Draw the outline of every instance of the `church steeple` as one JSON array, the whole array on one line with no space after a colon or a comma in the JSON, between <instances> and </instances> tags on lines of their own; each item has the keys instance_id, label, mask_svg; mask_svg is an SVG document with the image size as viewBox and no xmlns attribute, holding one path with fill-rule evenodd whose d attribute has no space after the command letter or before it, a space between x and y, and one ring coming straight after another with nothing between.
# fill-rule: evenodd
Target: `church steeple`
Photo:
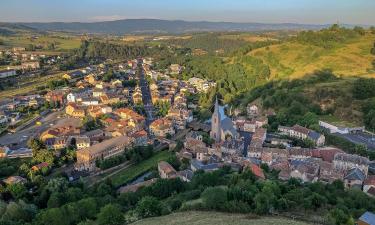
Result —
<instances>
[{"instance_id":1,"label":"church steeple","mask_svg":"<svg viewBox=\"0 0 375 225\"><path fill-rule=\"evenodd\" d=\"M211 122L211 131L210 135L212 139L213 139L217 142L220 142L221 138L221 118L219 110L219 105L217 95L215 101L214 111L212 115Z\"/></svg>"}]
</instances>

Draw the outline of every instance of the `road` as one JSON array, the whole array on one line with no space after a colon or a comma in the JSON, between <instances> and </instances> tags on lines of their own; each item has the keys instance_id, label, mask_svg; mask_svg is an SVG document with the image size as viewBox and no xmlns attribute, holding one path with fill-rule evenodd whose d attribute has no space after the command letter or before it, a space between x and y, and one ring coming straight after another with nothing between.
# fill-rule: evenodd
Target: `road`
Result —
<instances>
[{"instance_id":1,"label":"road","mask_svg":"<svg viewBox=\"0 0 375 225\"><path fill-rule=\"evenodd\" d=\"M51 124L55 125L60 118L62 114L62 112L61 111L57 111L46 115L40 119L41 125L39 126L34 123L31 125L13 134L9 133L6 134L0 137L0 145L4 145L9 147L12 149L16 149L24 147L26 147L28 139L37 135L49 128Z\"/></svg>"},{"instance_id":2,"label":"road","mask_svg":"<svg viewBox=\"0 0 375 225\"><path fill-rule=\"evenodd\" d=\"M142 95L142 99L146 114L146 123L147 129L151 123L154 119L154 108L152 103L152 99L150 90L149 85L145 77L144 71L141 60L140 59L138 63L139 75L139 84L141 89Z\"/></svg>"}]
</instances>

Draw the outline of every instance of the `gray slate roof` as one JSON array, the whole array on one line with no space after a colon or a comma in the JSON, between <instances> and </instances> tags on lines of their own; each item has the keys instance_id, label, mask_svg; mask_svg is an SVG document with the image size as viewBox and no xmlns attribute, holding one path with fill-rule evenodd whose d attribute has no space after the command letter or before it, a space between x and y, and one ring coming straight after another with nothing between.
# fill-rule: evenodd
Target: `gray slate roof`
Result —
<instances>
[{"instance_id":1,"label":"gray slate roof","mask_svg":"<svg viewBox=\"0 0 375 225\"><path fill-rule=\"evenodd\" d=\"M364 213L359 219L359 220L367 223L371 225L375 225L375 214L367 211L367 212Z\"/></svg>"}]
</instances>

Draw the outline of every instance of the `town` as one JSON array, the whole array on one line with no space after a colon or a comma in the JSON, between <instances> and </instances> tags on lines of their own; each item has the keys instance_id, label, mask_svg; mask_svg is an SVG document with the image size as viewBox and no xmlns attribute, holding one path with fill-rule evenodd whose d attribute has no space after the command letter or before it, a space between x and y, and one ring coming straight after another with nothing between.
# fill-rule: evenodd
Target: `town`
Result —
<instances>
[{"instance_id":1,"label":"town","mask_svg":"<svg viewBox=\"0 0 375 225\"><path fill-rule=\"evenodd\" d=\"M295 177L304 182L316 182L331 183L337 180L342 180L347 188L357 188L371 196L375 195L375 168L375 162L365 157L347 153L336 147L325 145L325 135L297 124L291 127L279 126L277 132L267 132L268 117L275 112L262 109L262 106L249 103L245 115L229 117L226 113L226 107L220 105L217 95L212 106L212 115L210 121L200 121L193 117L193 109L199 106L189 96L206 92L217 85L213 82L197 78L192 78L186 81L174 78L179 75L184 68L177 64L170 65L167 71L153 71L153 58L139 58L119 63L94 65L62 74L61 79L67 82L67 86L49 91L43 95L31 95L19 96L1 105L1 126L10 132L0 137L2 158L25 158L40 157L46 160L30 166L33 172L59 170L60 165L72 183L81 177L94 176L123 162L112 160L113 164L103 168L103 162L118 158L131 149L150 146L156 151L174 151L178 160L187 163L184 170L179 171L166 161L158 162L159 178L165 179L178 177L188 183L197 171L210 172L226 166L237 172L248 168L259 179L266 179L265 170L278 171L278 179L285 181ZM141 173L141 178L130 184L125 184L118 189L119 193L132 192L156 182L157 178L144 180L145 176ZM353 135L366 132L363 127L342 129L320 120L321 127L333 133ZM13 70L5 70L0 72L2 78L15 76L19 70L30 71L39 69L38 63L28 62ZM75 162L68 161L55 165L53 157L68 157L70 153L77 156ZM26 178L18 176L10 176L3 181L9 185L20 182L25 182ZM36 150L39 146L45 146L48 151L53 153L51 159ZM38 116L29 116L36 111L40 112ZM14 56L21 50L16 48ZM21 58L28 58L23 53Z\"/></svg>"},{"instance_id":2,"label":"town","mask_svg":"<svg viewBox=\"0 0 375 225\"><path fill-rule=\"evenodd\" d=\"M234 0L174 2L170 1L138 2L93 0L88 4L68 0L59 2L14 0L0 3L0 225L36 225L215 224L375 225L375 26L371 9L374 5L365 1L348 5L338 1L313 3L269 0L268 4ZM279 22L262 24L262 20Z\"/></svg>"}]
</instances>

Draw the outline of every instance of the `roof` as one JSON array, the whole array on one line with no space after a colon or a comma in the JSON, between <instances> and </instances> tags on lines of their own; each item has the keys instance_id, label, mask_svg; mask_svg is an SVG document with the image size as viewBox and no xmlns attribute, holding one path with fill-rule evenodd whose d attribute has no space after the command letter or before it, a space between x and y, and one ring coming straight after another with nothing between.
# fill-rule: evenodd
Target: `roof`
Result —
<instances>
[{"instance_id":1,"label":"roof","mask_svg":"<svg viewBox=\"0 0 375 225\"><path fill-rule=\"evenodd\" d=\"M367 192L367 194L369 194L373 196L375 196L375 187L370 187Z\"/></svg>"},{"instance_id":2,"label":"roof","mask_svg":"<svg viewBox=\"0 0 375 225\"><path fill-rule=\"evenodd\" d=\"M364 182L364 185L371 185L375 186L375 175L369 175Z\"/></svg>"},{"instance_id":3,"label":"roof","mask_svg":"<svg viewBox=\"0 0 375 225\"><path fill-rule=\"evenodd\" d=\"M20 176L11 176L3 180L5 182L3 183L9 184L22 183L27 181L28 180Z\"/></svg>"},{"instance_id":4,"label":"roof","mask_svg":"<svg viewBox=\"0 0 375 225\"><path fill-rule=\"evenodd\" d=\"M194 158L191 162L191 165L197 169L200 170L215 170L219 168L219 163L216 163L204 164L201 162L195 159Z\"/></svg>"},{"instance_id":5,"label":"roof","mask_svg":"<svg viewBox=\"0 0 375 225\"><path fill-rule=\"evenodd\" d=\"M357 180L364 181L365 179L365 175L361 170L357 168L352 168L354 169L349 170L345 177L344 178L344 179L349 180Z\"/></svg>"},{"instance_id":6,"label":"roof","mask_svg":"<svg viewBox=\"0 0 375 225\"><path fill-rule=\"evenodd\" d=\"M231 119L227 117L221 120L221 127L223 131L229 131L233 134L236 134L237 132Z\"/></svg>"},{"instance_id":7,"label":"roof","mask_svg":"<svg viewBox=\"0 0 375 225\"><path fill-rule=\"evenodd\" d=\"M175 174L176 172L176 171L169 163L164 161L160 161L158 164L158 168L163 171L167 174Z\"/></svg>"},{"instance_id":8,"label":"roof","mask_svg":"<svg viewBox=\"0 0 375 225\"><path fill-rule=\"evenodd\" d=\"M254 175L260 178L265 179L265 175L264 175L263 171L258 165L254 164L251 163L250 168Z\"/></svg>"},{"instance_id":9,"label":"roof","mask_svg":"<svg viewBox=\"0 0 375 225\"><path fill-rule=\"evenodd\" d=\"M314 131L309 130L311 131L308 133L309 138L313 139L314 140L318 140L321 135L321 134L318 133Z\"/></svg>"},{"instance_id":10,"label":"roof","mask_svg":"<svg viewBox=\"0 0 375 225\"><path fill-rule=\"evenodd\" d=\"M340 153L336 153L338 154L335 154L334 159L335 160L345 161L354 163L358 165L364 165L362 164L368 165L369 163L369 162L368 158L353 154Z\"/></svg>"},{"instance_id":11,"label":"roof","mask_svg":"<svg viewBox=\"0 0 375 225\"><path fill-rule=\"evenodd\" d=\"M300 133L302 133L308 135L311 130L308 130L310 129L304 127L297 124L292 127L294 131L296 131Z\"/></svg>"},{"instance_id":12,"label":"roof","mask_svg":"<svg viewBox=\"0 0 375 225\"><path fill-rule=\"evenodd\" d=\"M78 152L85 153L90 155L91 154L99 153L105 150L109 149L114 148L117 146L125 145L129 145L132 141L132 139L126 136L120 136L102 142L87 148L82 149L77 151Z\"/></svg>"},{"instance_id":13,"label":"roof","mask_svg":"<svg viewBox=\"0 0 375 225\"><path fill-rule=\"evenodd\" d=\"M366 212L363 214L362 215L359 219L359 220L364 222L370 225L375 225L375 214L371 212L367 212L369 211Z\"/></svg>"}]
</instances>

